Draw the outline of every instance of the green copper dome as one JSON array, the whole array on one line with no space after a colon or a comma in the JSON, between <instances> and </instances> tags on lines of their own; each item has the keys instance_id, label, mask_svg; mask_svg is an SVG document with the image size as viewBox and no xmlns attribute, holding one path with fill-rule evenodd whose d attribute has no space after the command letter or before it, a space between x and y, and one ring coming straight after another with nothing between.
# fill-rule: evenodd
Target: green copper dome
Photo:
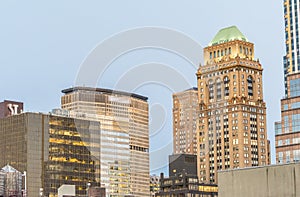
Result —
<instances>
[{"instance_id":1,"label":"green copper dome","mask_svg":"<svg viewBox=\"0 0 300 197\"><path fill-rule=\"evenodd\" d=\"M209 44L209 46L217 45L218 44L225 43L230 41L239 40L248 42L248 40L240 31L236 26L232 26L220 30L217 34Z\"/></svg>"}]
</instances>

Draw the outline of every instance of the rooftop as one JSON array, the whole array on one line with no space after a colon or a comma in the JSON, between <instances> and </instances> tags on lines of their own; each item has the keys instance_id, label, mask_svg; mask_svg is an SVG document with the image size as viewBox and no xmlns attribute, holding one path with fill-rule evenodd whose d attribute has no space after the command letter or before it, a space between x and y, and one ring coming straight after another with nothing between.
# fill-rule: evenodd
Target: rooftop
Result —
<instances>
[{"instance_id":1,"label":"rooftop","mask_svg":"<svg viewBox=\"0 0 300 197\"><path fill-rule=\"evenodd\" d=\"M231 26L231 27L224 28L220 30L209 44L208 46L212 46L228 42L236 40L239 40L248 42L248 40L239 29L235 26Z\"/></svg>"},{"instance_id":2,"label":"rooftop","mask_svg":"<svg viewBox=\"0 0 300 197\"><path fill-rule=\"evenodd\" d=\"M140 95L132 93L121 91L114 90L108 89L99 88L85 87L74 87L70 88L62 90L62 93L67 94L78 91L89 91L102 93L111 94L116 94L120 95L127 96L139 99L146 101L148 100L148 97L147 97Z\"/></svg>"}]
</instances>

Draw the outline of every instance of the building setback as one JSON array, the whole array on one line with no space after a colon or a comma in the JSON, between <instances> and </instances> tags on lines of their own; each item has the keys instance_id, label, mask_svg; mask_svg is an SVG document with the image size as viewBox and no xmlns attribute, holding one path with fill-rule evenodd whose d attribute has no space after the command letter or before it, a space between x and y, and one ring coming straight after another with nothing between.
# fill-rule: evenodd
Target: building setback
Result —
<instances>
[{"instance_id":1,"label":"building setback","mask_svg":"<svg viewBox=\"0 0 300 197\"><path fill-rule=\"evenodd\" d=\"M199 116L197 137L198 149L198 175L201 181L208 183L217 183L217 171L226 169L241 168L255 166L261 166L269 164L268 144L266 126L266 105L263 99L262 66L258 60L254 60L254 44L250 43L246 37L234 26L220 30L208 46L204 50L204 66L200 66L197 73L198 87L198 95L200 111Z\"/></svg>"},{"instance_id":2,"label":"building setback","mask_svg":"<svg viewBox=\"0 0 300 197\"><path fill-rule=\"evenodd\" d=\"M100 186L100 122L92 121L39 113L23 113L11 116L0 119L0 167L9 164L19 171L23 172L26 171L27 188L26 189L27 196L39 196L41 192L46 196L53 197L57 196L57 189L63 184L76 185L76 196L86 196L86 190L88 182L93 186Z\"/></svg>"},{"instance_id":3,"label":"building setback","mask_svg":"<svg viewBox=\"0 0 300 197\"><path fill-rule=\"evenodd\" d=\"M197 155L197 142L196 137L197 123L197 119L199 112L198 97L198 93L197 88L192 88L187 90L173 94L173 153L176 154L186 153L193 154Z\"/></svg>"},{"instance_id":4,"label":"building setback","mask_svg":"<svg viewBox=\"0 0 300 197\"><path fill-rule=\"evenodd\" d=\"M81 114L83 118L101 122L101 131L107 132L107 138L113 142L116 136L121 135L129 141L129 153L125 150L115 151L116 148L120 146L117 144L126 139L115 141L115 144L106 142L106 156L101 158L102 168L100 173L104 175L101 179L101 183L106 184L106 195L120 195L119 191L123 190L129 183L129 194L138 197L145 197L150 195L149 170L149 122L147 97L142 96L125 92L111 90L98 88L74 87L62 91L64 94L61 99L61 108L69 111L70 113ZM125 169L125 173L127 178L121 177L114 180L122 180L117 184L110 184L110 175L116 174L112 169Z\"/></svg>"},{"instance_id":5,"label":"building setback","mask_svg":"<svg viewBox=\"0 0 300 197\"><path fill-rule=\"evenodd\" d=\"M300 162L300 61L299 30L299 22L300 14L299 10L300 2L292 0L284 0L284 18L285 22L286 44L286 56L284 56L284 65L285 97L281 101L281 121L275 122L275 134L276 156L276 163L281 163Z\"/></svg>"}]
</instances>

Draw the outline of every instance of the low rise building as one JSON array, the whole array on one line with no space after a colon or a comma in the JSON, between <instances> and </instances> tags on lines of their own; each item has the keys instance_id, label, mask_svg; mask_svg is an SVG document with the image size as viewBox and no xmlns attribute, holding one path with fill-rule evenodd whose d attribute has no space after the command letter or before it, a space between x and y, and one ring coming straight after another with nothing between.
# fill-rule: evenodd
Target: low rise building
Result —
<instances>
[{"instance_id":1,"label":"low rise building","mask_svg":"<svg viewBox=\"0 0 300 197\"><path fill-rule=\"evenodd\" d=\"M155 175L151 175L150 178L150 189L151 197L154 197L157 192L158 194L160 187L160 177Z\"/></svg>"},{"instance_id":2,"label":"low rise building","mask_svg":"<svg viewBox=\"0 0 300 197\"><path fill-rule=\"evenodd\" d=\"M197 175L197 155L187 154L174 154L169 156L169 176L176 176L174 175L183 173L183 169L188 175Z\"/></svg>"},{"instance_id":3,"label":"low rise building","mask_svg":"<svg viewBox=\"0 0 300 197\"><path fill-rule=\"evenodd\" d=\"M293 197L300 196L300 163L293 163L294 164L271 165L273 166L257 167L231 170L223 171L219 171L218 183L219 189L219 196L222 197L241 197L239 196L248 197L259 196L282 197Z\"/></svg>"},{"instance_id":4,"label":"low rise building","mask_svg":"<svg viewBox=\"0 0 300 197\"><path fill-rule=\"evenodd\" d=\"M199 183L197 175L189 175L185 172L181 173L183 174L178 174L175 176L167 178L165 178L163 173L161 174L160 181L160 191L154 196L159 197L167 197L171 196L176 197L180 197L184 196L189 197L214 197L218 196L218 186L214 184L209 184Z\"/></svg>"}]
</instances>

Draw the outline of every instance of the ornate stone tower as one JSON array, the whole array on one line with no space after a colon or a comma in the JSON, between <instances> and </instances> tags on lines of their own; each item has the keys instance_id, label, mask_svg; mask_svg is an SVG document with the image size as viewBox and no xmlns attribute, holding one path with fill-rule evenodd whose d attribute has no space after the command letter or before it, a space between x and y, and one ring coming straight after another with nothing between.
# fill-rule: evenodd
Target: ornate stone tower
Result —
<instances>
[{"instance_id":1,"label":"ornate stone tower","mask_svg":"<svg viewBox=\"0 0 300 197\"><path fill-rule=\"evenodd\" d=\"M199 67L197 74L198 88L198 95L200 111L198 125L197 140L198 146L198 175L201 181L215 183L217 182L217 171L221 170L254 166L261 166L269 164L269 156L266 126L266 105L263 99L262 72L262 67L258 60L254 60L254 45L234 26L220 30L208 46L204 50L204 57L205 65Z\"/></svg>"}]
</instances>

